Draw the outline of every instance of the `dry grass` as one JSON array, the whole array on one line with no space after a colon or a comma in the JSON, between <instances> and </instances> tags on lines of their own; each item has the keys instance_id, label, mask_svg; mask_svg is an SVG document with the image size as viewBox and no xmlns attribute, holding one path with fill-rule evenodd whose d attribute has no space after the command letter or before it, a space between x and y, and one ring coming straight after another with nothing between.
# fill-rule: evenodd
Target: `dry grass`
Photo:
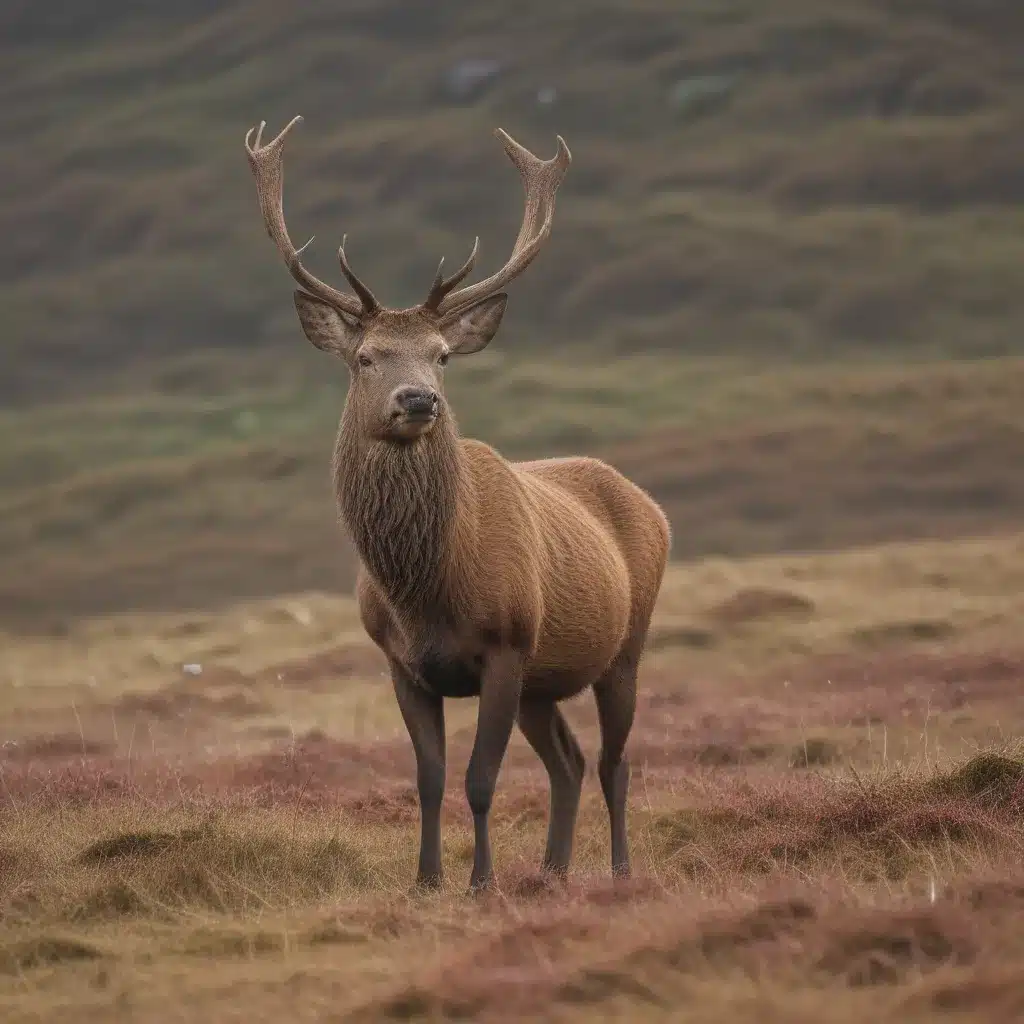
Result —
<instances>
[{"instance_id":1,"label":"dry grass","mask_svg":"<svg viewBox=\"0 0 1024 1024\"><path fill-rule=\"evenodd\" d=\"M329 1008L343 1019L514 1019L518 1013L565 1019L607 1010L659 1018L692 990L706 991L701 1020L729 1011L742 1017L744 1001L759 997L798 1014L802 1003L835 1020L867 1006L893 1020L914 1006L937 1010L945 999L972 999L988 1014L1012 997L1022 946L1015 919L1024 907L1024 880L1018 868L1024 835L1024 760L985 752L942 771L878 770L871 776L806 776L753 783L741 778L680 780L687 793L659 789L635 801L631 827L638 879L622 886L604 880L605 840L601 810L592 798L584 810L575 876L566 888L550 883L532 869L542 844L544 793L533 780L507 784L496 815L501 891L477 901L462 891L472 845L465 814L448 814L445 855L450 880L443 894L420 898L407 889L414 865L415 821L336 805L312 807L285 795L269 803L237 785L230 795L183 784L174 798L139 778L132 792L106 792L87 765L54 775L45 797L10 797L3 818L3 921L0 925L0 1002L6 1018L175 1020L198 1012L211 1021L241 1011L250 1019L317 1019ZM97 785L83 802L79 772ZM985 986L1002 974L1005 991L988 992Z\"/></svg>"},{"instance_id":2,"label":"dry grass","mask_svg":"<svg viewBox=\"0 0 1024 1024\"><path fill-rule=\"evenodd\" d=\"M546 780L524 740L515 735L499 783L494 823L499 892L477 901L466 896L472 829L461 790L476 702L451 702L444 892L428 896L412 893L418 823L412 756L378 656L359 631L351 600L312 594L252 602L215 612L142 614L80 622L61 636L6 635L0 709L0 1016L17 1021L327 1020L537 1019L831 1020L1013 1019L1024 1010L1019 916L1024 907L1024 756L1024 647L1018 642L1024 540L1010 537L909 544L826 555L673 566L659 606L630 750L634 766L630 821L636 879L616 886L608 878L607 821L592 769L588 771L573 871L565 887L537 875L547 812ZM586 698L566 708L593 765L596 715Z\"/></svg>"}]
</instances>

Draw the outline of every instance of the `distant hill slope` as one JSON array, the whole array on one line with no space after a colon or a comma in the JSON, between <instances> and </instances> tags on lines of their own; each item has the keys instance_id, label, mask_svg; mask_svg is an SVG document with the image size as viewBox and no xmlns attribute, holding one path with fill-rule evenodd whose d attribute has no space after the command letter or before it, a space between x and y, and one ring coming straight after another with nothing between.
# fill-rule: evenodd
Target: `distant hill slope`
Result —
<instances>
[{"instance_id":1,"label":"distant hill slope","mask_svg":"<svg viewBox=\"0 0 1024 1024\"><path fill-rule=\"evenodd\" d=\"M344 230L353 261L387 302L409 304L423 296L439 255L459 262L479 232L482 272L503 261L520 217L520 188L490 130L500 124L544 156L563 133L574 154L548 249L515 289L506 338L510 347L582 344L608 352L660 347L687 354L716 348L787 353L860 348L979 354L1024 351L1024 71L1020 59L1024 9L1019 0L626 0L402 3L396 0L142 4L114 0L40 5L18 0L0 10L0 325L0 399L21 401L83 387L133 363L217 346L233 350L299 345L286 275L260 224L241 139L263 117L273 132L302 112L288 155L287 208L295 236L318 235L309 262L320 274L337 276L333 253Z\"/></svg>"},{"instance_id":2,"label":"distant hill slope","mask_svg":"<svg viewBox=\"0 0 1024 1024\"><path fill-rule=\"evenodd\" d=\"M869 368L759 369L741 361L671 362L640 354L627 364L581 366L565 357L509 361L489 351L453 368L447 389L466 434L496 442L510 455L585 452L606 457L659 498L673 523L673 557L823 549L902 538L951 537L1023 527L1024 521L1024 357ZM133 394L0 414L0 623L60 623L77 616L129 609L206 607L243 597L309 589L348 590L353 582L353 553L338 525L329 478L330 451L340 404L340 385L323 374L318 387L283 379L275 390L242 389L203 395Z\"/></svg>"}]
</instances>

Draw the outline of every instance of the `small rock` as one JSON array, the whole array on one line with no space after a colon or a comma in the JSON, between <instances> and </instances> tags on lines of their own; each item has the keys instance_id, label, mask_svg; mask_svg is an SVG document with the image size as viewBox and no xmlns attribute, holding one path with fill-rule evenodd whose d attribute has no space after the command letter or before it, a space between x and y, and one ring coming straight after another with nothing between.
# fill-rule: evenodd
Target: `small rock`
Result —
<instances>
[{"instance_id":1,"label":"small rock","mask_svg":"<svg viewBox=\"0 0 1024 1024\"><path fill-rule=\"evenodd\" d=\"M292 605L289 610L296 622L304 626L310 626L313 622L313 615L310 609L303 605Z\"/></svg>"}]
</instances>

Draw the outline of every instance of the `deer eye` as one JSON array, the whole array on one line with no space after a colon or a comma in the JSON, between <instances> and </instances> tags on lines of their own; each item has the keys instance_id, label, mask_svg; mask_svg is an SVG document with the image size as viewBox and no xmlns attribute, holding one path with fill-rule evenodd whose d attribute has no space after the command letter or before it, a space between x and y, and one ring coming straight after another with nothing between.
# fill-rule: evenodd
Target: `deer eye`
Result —
<instances>
[{"instance_id":1,"label":"deer eye","mask_svg":"<svg viewBox=\"0 0 1024 1024\"><path fill-rule=\"evenodd\" d=\"M373 365L373 361L371 357L365 354L360 354L358 357L358 362L360 366L365 367L369 367Z\"/></svg>"},{"instance_id":2,"label":"deer eye","mask_svg":"<svg viewBox=\"0 0 1024 1024\"><path fill-rule=\"evenodd\" d=\"M438 361L439 365L443 367L447 365L449 360L449 353L445 352L439 356Z\"/></svg>"}]
</instances>

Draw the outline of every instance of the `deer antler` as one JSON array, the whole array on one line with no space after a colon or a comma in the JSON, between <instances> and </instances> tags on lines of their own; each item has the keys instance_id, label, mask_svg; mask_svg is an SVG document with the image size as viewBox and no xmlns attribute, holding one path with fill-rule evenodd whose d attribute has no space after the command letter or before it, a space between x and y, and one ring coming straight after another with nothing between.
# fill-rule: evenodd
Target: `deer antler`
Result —
<instances>
[{"instance_id":1,"label":"deer antler","mask_svg":"<svg viewBox=\"0 0 1024 1024\"><path fill-rule=\"evenodd\" d=\"M261 146L262 133L266 123L262 121L257 129L250 128L245 137L245 145L250 166L256 179L259 201L266 230L283 257L293 278L308 291L344 312L357 317L364 317L376 312L380 306L370 289L356 276L349 266L344 249L344 238L338 253L341 269L358 298L340 291L319 280L302 265L299 256L313 240L312 236L301 248L296 249L290 239L283 214L283 146L287 133L303 118L297 114L271 142ZM249 145L253 130L257 132L254 145Z\"/></svg>"},{"instance_id":2,"label":"deer antler","mask_svg":"<svg viewBox=\"0 0 1024 1024\"><path fill-rule=\"evenodd\" d=\"M478 249L478 238L466 263L446 281L442 276L440 264L429 294L420 308L442 315L471 304L496 292L524 271L537 255L551 232L556 192L571 162L571 154L561 136L557 136L558 150L555 157L545 161L540 159L499 128L494 133L502 142L507 154L519 171L525 189L525 207L523 221L510 258L503 268L484 280L455 291L451 290L470 273L474 265Z\"/></svg>"}]
</instances>

